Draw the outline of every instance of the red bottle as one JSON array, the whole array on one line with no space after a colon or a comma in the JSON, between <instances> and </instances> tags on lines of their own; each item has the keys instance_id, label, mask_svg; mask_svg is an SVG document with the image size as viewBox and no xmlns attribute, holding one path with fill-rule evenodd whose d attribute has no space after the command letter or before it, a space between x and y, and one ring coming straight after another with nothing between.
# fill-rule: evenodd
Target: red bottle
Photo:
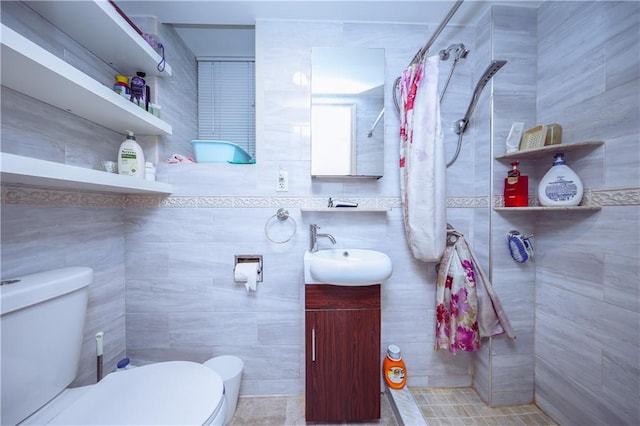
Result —
<instances>
[{"instance_id":1,"label":"red bottle","mask_svg":"<svg viewBox=\"0 0 640 426\"><path fill-rule=\"evenodd\" d=\"M516 161L512 163L511 162L512 168L509 172L504 184L504 205L507 207L524 207L528 206L528 176L523 176L517 168L519 162Z\"/></svg>"}]
</instances>

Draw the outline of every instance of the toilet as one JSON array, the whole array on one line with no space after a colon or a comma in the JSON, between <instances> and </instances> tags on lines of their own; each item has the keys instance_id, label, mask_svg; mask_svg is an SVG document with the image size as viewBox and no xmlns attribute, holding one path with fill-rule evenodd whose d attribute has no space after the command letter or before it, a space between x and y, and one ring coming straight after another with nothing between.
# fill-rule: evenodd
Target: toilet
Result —
<instances>
[{"instance_id":1,"label":"toilet","mask_svg":"<svg viewBox=\"0 0 640 426\"><path fill-rule=\"evenodd\" d=\"M76 388L67 388L76 376L80 358L89 285L94 277L92 269L84 267L69 267L2 281L0 300L2 346L1 425L30 424L88 425L153 425L164 424L223 425L227 414L227 401L224 395L224 381L216 371L199 363L183 361L161 362L106 375L98 384Z\"/></svg>"},{"instance_id":2,"label":"toilet","mask_svg":"<svg viewBox=\"0 0 640 426\"><path fill-rule=\"evenodd\" d=\"M242 360L236 356L224 355L209 359L203 365L218 373L222 379L224 384L224 392L227 403L227 411L224 423L226 425L230 423L235 413L238 398L241 379L244 364Z\"/></svg>"}]
</instances>

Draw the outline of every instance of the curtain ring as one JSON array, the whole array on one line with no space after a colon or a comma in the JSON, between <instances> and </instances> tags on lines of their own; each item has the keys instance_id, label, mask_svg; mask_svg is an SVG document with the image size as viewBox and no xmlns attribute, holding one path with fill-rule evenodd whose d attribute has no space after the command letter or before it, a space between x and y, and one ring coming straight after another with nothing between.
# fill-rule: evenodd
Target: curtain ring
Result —
<instances>
[{"instance_id":1,"label":"curtain ring","mask_svg":"<svg viewBox=\"0 0 640 426\"><path fill-rule=\"evenodd\" d=\"M291 240L296 233L297 229L297 224L294 219L290 216L288 211L283 208L278 208L277 213L270 217L265 224L264 230L265 234L269 241L278 244L282 244L287 242ZM274 240L269 234L269 230L270 226L275 218L278 218L277 222L284 222L290 219L293 224L293 230L291 234L286 239L282 240Z\"/></svg>"}]
</instances>

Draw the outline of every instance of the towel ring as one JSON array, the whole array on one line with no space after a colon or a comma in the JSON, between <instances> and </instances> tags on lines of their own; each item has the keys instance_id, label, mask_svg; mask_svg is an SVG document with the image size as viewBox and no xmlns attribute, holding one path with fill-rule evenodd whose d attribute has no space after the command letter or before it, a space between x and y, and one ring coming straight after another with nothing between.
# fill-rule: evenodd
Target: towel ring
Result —
<instances>
[{"instance_id":1,"label":"towel ring","mask_svg":"<svg viewBox=\"0 0 640 426\"><path fill-rule=\"evenodd\" d=\"M294 219L290 216L288 211L284 208L280 208L275 215L271 216L267 221L264 228L265 236L272 242L278 244L282 244L287 242L291 240L296 233L297 229L297 225ZM271 225L274 218L277 218L277 223L286 221L290 218L293 224L293 232L289 236L289 237L283 240L276 240L272 238L269 234L269 229Z\"/></svg>"}]
</instances>

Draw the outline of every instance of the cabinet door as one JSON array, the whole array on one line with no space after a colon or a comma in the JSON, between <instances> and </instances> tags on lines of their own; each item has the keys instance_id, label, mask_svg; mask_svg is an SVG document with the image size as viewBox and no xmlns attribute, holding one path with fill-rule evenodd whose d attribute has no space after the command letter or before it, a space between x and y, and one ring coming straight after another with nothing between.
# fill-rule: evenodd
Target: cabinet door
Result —
<instances>
[{"instance_id":1,"label":"cabinet door","mask_svg":"<svg viewBox=\"0 0 640 426\"><path fill-rule=\"evenodd\" d=\"M335 310L306 310L306 421L349 421L379 419L380 412L380 309L339 309Z\"/></svg>"}]
</instances>

